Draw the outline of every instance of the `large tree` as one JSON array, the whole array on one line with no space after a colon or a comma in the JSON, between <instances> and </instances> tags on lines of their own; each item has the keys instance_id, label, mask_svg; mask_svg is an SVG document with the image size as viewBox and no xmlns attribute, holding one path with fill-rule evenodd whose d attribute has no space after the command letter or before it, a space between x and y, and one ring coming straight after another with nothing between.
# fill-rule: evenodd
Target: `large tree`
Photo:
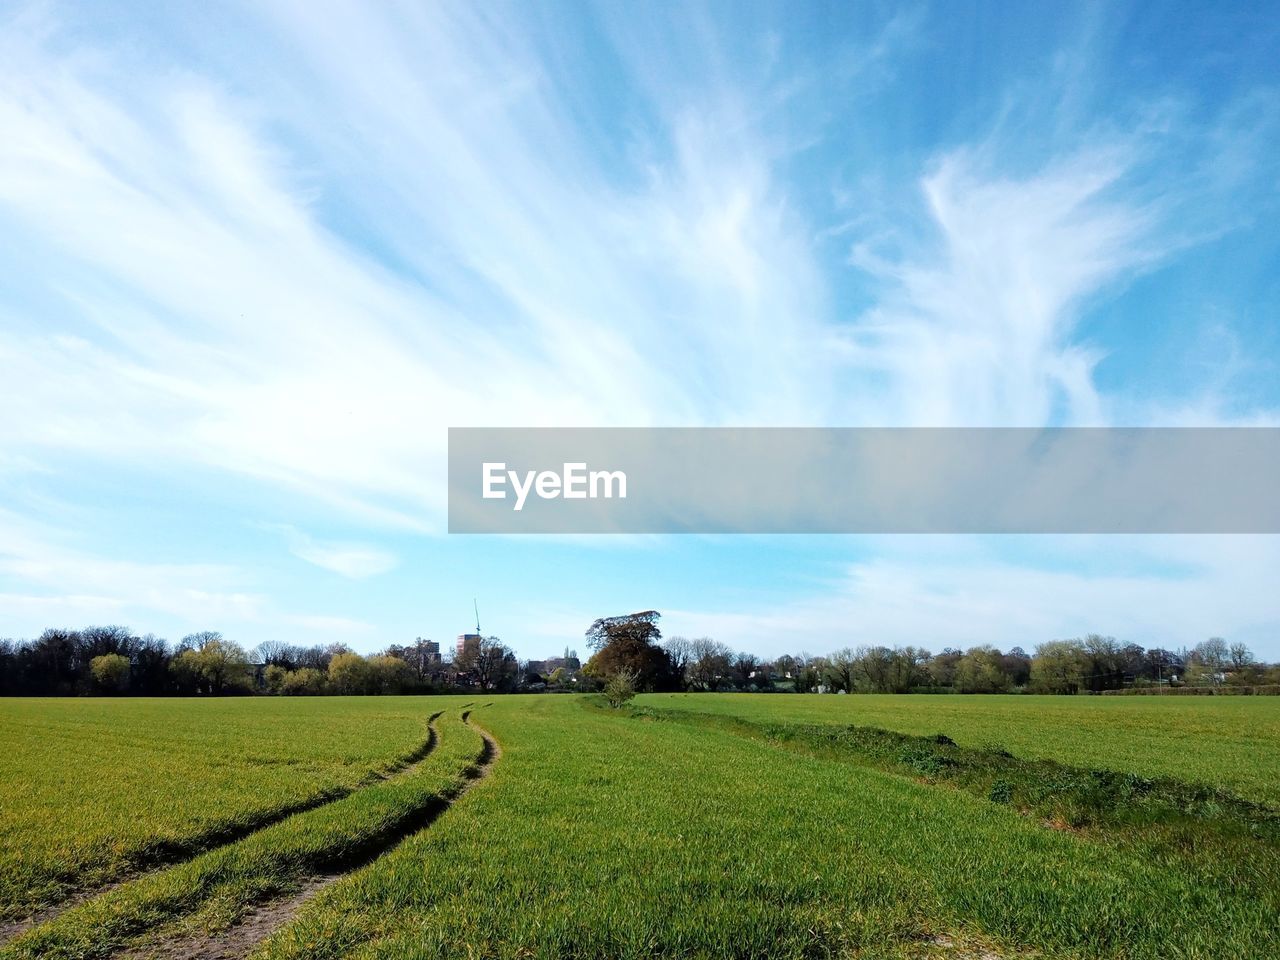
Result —
<instances>
[{"instance_id":1,"label":"large tree","mask_svg":"<svg viewBox=\"0 0 1280 960\"><path fill-rule=\"evenodd\" d=\"M636 690L658 690L675 689L680 686L680 678L676 677L667 653L658 643L662 635L656 624L661 615L654 611L645 611L635 614L597 619L586 631L587 643L596 651L584 669L584 673L600 679L606 679L620 672L634 674Z\"/></svg>"},{"instance_id":2,"label":"large tree","mask_svg":"<svg viewBox=\"0 0 1280 960\"><path fill-rule=\"evenodd\" d=\"M1004 671L1002 654L995 646L985 645L972 648L964 654L956 666L955 677L956 689L962 693L1003 693L1008 691L1011 685L1011 677Z\"/></svg>"},{"instance_id":3,"label":"large tree","mask_svg":"<svg viewBox=\"0 0 1280 960\"><path fill-rule=\"evenodd\" d=\"M495 636L481 638L478 643L470 643L465 646L463 652L456 657L454 664L459 673L470 677L484 690L506 689L514 685L518 677L519 666L514 653Z\"/></svg>"},{"instance_id":4,"label":"large tree","mask_svg":"<svg viewBox=\"0 0 1280 960\"><path fill-rule=\"evenodd\" d=\"M657 623L661 616L657 611L649 610L626 615L600 618L593 622L585 634L588 645L593 651L599 651L608 644L617 640L639 641L648 644L655 644L661 640L662 635Z\"/></svg>"},{"instance_id":5,"label":"large tree","mask_svg":"<svg viewBox=\"0 0 1280 960\"><path fill-rule=\"evenodd\" d=\"M230 690L243 689L249 686L248 673L249 660L246 653L238 644L224 640L218 632L205 632L184 637L180 647L181 652L174 657L170 667L181 684L217 696Z\"/></svg>"},{"instance_id":6,"label":"large tree","mask_svg":"<svg viewBox=\"0 0 1280 960\"><path fill-rule=\"evenodd\" d=\"M1073 639L1051 641L1038 645L1031 666L1031 685L1039 692L1058 694L1074 694L1079 690L1082 677L1086 673L1087 657L1081 641Z\"/></svg>"},{"instance_id":7,"label":"large tree","mask_svg":"<svg viewBox=\"0 0 1280 960\"><path fill-rule=\"evenodd\" d=\"M109 653L96 656L89 662L94 685L100 690L107 693L123 693L128 686L131 666L128 657L118 653Z\"/></svg>"}]
</instances>

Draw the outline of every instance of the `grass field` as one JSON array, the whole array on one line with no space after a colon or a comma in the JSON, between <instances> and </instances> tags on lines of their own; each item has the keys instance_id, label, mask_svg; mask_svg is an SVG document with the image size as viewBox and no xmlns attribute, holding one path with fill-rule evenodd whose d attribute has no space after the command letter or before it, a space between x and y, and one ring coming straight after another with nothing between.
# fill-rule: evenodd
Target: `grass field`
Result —
<instances>
[{"instance_id":1,"label":"grass field","mask_svg":"<svg viewBox=\"0 0 1280 960\"><path fill-rule=\"evenodd\" d=\"M389 769L419 750L427 734L424 707L411 710L382 699L292 699L260 700L0 700L2 748L0 786L0 922L56 897L70 884L98 884L135 868L214 845L292 811L344 794L379 771Z\"/></svg>"},{"instance_id":2,"label":"grass field","mask_svg":"<svg viewBox=\"0 0 1280 960\"><path fill-rule=\"evenodd\" d=\"M813 696L730 694L643 695L638 702L657 708L669 707L762 720L870 726L918 735L944 733L964 746L1001 746L1018 756L1176 778L1223 787L1255 800L1280 806L1280 697L1203 697L907 696L883 695Z\"/></svg>"},{"instance_id":3,"label":"grass field","mask_svg":"<svg viewBox=\"0 0 1280 960\"><path fill-rule=\"evenodd\" d=\"M885 716L899 708L874 697L644 697L635 710L612 711L582 697L544 697L448 698L310 701L296 719L300 729L328 715L333 726L406 722L412 734L372 764L420 751L418 762L324 804L90 898L0 948L3 957L104 957L124 947L138 956L212 955L185 947L250 929L236 954L264 958L593 957L838 957L1273 958L1280 955L1280 826L1275 809L1235 795L1243 768L1238 763L1183 765L1176 744L1240 722L1236 700L1161 704L1162 732L1125 700L1111 729L1080 701L1046 714L1021 698L965 698L940 720L935 698L902 696L898 730L947 734L959 744L869 729L856 701ZM114 714L122 727L138 716L138 703L67 702L56 713L58 736L74 725L77 706L91 726ZM1158 747L1146 768L1119 766L1126 754L1114 744L1132 726ZM53 828L41 810L5 805L5 836ZM4 709L23 716L23 737L47 715L48 703L10 702ZM1079 789L1087 801L1078 824L1045 812ZM486 730L502 749L476 780ZM118 806L126 802L117 781L97 786L99 796ZM430 751L421 750L426 718L439 710ZM233 701L242 718L277 702ZM1251 798L1274 796L1275 783L1261 776ZM1187 770L1214 789L1194 787L1169 775ZM199 710L205 703L172 701L152 709ZM1144 776L1102 775L1092 768L1111 768ZM970 749L996 739L1008 751ZM172 818L167 830L194 835ZM234 815L253 816L246 801Z\"/></svg>"}]
</instances>

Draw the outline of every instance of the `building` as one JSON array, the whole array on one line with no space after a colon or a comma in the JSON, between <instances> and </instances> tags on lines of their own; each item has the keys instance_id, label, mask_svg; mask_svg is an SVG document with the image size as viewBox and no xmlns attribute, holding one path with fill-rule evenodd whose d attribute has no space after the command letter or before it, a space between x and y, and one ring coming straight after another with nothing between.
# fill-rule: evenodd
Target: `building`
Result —
<instances>
[{"instance_id":1,"label":"building","mask_svg":"<svg viewBox=\"0 0 1280 960\"><path fill-rule=\"evenodd\" d=\"M457 636L455 655L462 656L469 645L478 649L481 638L480 633L465 633Z\"/></svg>"},{"instance_id":2,"label":"building","mask_svg":"<svg viewBox=\"0 0 1280 960\"><path fill-rule=\"evenodd\" d=\"M439 664L441 660L440 646L438 642L418 637L415 642L415 648L419 653L420 657L425 663L432 664Z\"/></svg>"}]
</instances>

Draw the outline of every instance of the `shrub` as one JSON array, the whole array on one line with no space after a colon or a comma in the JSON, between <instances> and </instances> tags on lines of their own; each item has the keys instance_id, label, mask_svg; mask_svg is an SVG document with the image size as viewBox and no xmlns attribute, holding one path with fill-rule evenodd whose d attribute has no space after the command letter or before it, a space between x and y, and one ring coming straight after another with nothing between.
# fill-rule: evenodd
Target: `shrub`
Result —
<instances>
[{"instance_id":1,"label":"shrub","mask_svg":"<svg viewBox=\"0 0 1280 960\"><path fill-rule=\"evenodd\" d=\"M899 755L899 761L911 768L921 776L930 777L938 775L943 769L954 765L954 761L925 747L909 747Z\"/></svg>"},{"instance_id":2,"label":"shrub","mask_svg":"<svg viewBox=\"0 0 1280 960\"><path fill-rule=\"evenodd\" d=\"M636 682L637 676L634 671L620 670L610 677L605 685L603 692L608 703L617 710L633 699L636 694Z\"/></svg>"}]
</instances>

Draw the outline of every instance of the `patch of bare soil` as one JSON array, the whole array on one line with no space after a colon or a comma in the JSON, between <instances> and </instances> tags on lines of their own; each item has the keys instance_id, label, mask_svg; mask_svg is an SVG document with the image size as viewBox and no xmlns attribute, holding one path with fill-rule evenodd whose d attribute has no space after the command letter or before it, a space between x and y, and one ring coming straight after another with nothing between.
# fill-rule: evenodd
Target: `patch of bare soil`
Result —
<instances>
[{"instance_id":1,"label":"patch of bare soil","mask_svg":"<svg viewBox=\"0 0 1280 960\"><path fill-rule=\"evenodd\" d=\"M254 909L232 927L206 936L188 936L162 939L119 955L129 960L235 960L246 956L276 929L289 922L305 902L341 875L329 875L308 878L297 893L262 905Z\"/></svg>"},{"instance_id":2,"label":"patch of bare soil","mask_svg":"<svg viewBox=\"0 0 1280 960\"><path fill-rule=\"evenodd\" d=\"M38 910L25 918L0 924L0 947L32 928L53 919L62 912L112 890L143 874L131 873L106 885L80 890L51 906Z\"/></svg>"},{"instance_id":3,"label":"patch of bare soil","mask_svg":"<svg viewBox=\"0 0 1280 960\"><path fill-rule=\"evenodd\" d=\"M960 938L944 934L939 934L928 938L925 942L924 952L920 954L921 960L1010 960L1016 955L999 952L989 944L966 938ZM1019 954L1017 956L1031 956Z\"/></svg>"}]
</instances>

